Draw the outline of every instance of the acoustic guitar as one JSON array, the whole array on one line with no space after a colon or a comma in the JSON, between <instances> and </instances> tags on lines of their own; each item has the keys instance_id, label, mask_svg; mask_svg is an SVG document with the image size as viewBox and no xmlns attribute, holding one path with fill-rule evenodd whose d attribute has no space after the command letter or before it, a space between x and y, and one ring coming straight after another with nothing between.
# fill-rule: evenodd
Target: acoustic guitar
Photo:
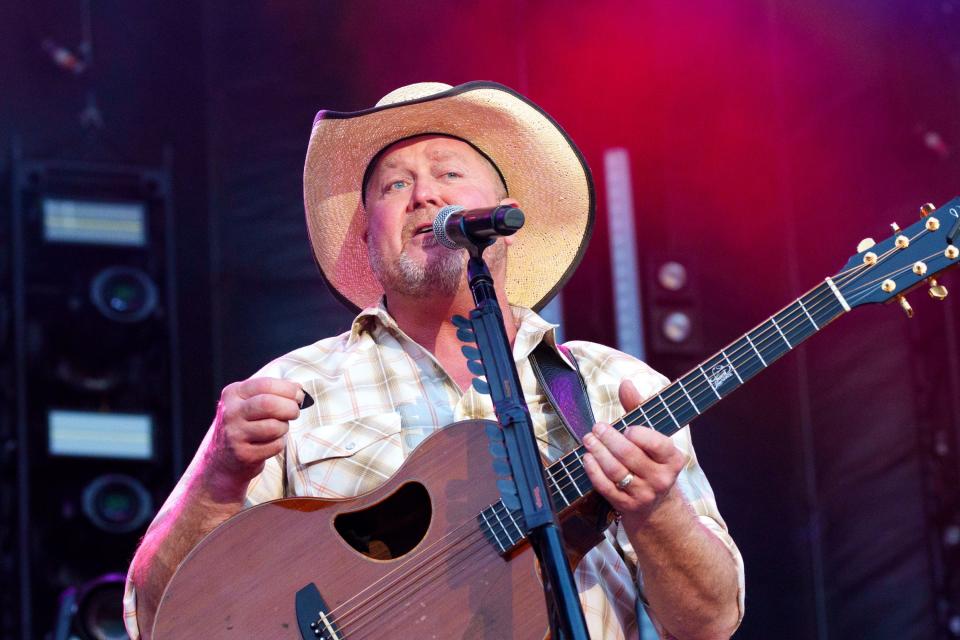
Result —
<instances>
[{"instance_id":1,"label":"acoustic guitar","mask_svg":"<svg viewBox=\"0 0 960 640\"><path fill-rule=\"evenodd\" d=\"M526 540L521 513L506 506L500 496L490 450L500 427L491 421L454 423L430 436L409 456L397 473L376 490L352 499L287 498L259 505L233 516L203 539L183 561L163 594L152 636L157 640L189 638L302 639L468 638L472 639L543 638L549 625L534 552ZM670 436L839 316L862 304L898 301L910 312L903 294L928 281L932 297L945 298L946 290L932 277L959 262L960 197L938 209L925 204L920 221L878 244L865 240L842 269L661 390L612 426L621 431L632 425L644 425ZM573 565L600 540L608 509L593 490L581 463L584 450L578 447L547 468L547 479Z\"/></svg>"}]
</instances>

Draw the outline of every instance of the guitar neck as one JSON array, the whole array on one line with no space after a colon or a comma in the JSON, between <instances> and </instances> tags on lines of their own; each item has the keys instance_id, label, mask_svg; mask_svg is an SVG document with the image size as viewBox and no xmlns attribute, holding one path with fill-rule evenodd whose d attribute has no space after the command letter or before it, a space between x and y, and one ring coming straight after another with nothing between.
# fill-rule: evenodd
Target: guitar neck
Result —
<instances>
[{"instance_id":1,"label":"guitar neck","mask_svg":"<svg viewBox=\"0 0 960 640\"><path fill-rule=\"evenodd\" d=\"M611 425L622 433L629 426L643 425L669 436L708 410L763 370L844 313L850 308L830 278L805 294L698 365ZM556 505L569 505L593 489L582 467L583 447L579 447L546 469Z\"/></svg>"},{"instance_id":2,"label":"guitar neck","mask_svg":"<svg viewBox=\"0 0 960 640\"><path fill-rule=\"evenodd\" d=\"M643 425L670 436L729 395L750 379L841 315L851 309L833 281L829 278L679 378L611 425L621 433L629 426ZM586 450L581 446L565 455L546 469L547 482L555 505L563 509L590 493L593 487L583 467L582 457ZM522 513L507 509L500 500L479 514L478 520L489 537L503 552L525 539Z\"/></svg>"}]
</instances>

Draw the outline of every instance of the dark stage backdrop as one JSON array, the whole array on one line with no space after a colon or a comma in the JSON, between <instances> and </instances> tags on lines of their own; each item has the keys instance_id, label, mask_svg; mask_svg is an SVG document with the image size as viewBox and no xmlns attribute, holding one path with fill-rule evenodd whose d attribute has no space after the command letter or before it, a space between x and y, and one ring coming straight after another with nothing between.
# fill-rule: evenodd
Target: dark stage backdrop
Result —
<instances>
[{"instance_id":1,"label":"dark stage backdrop","mask_svg":"<svg viewBox=\"0 0 960 640\"><path fill-rule=\"evenodd\" d=\"M614 343L603 171L603 150L624 146L631 154L640 260L659 254L693 258L703 310L704 350L693 358L658 354L651 363L674 377L841 267L864 236L887 237L890 222L912 223L920 204L960 195L960 83L959 4L954 0L883 3L827 0L701 0L691 3L556 0L287 2L281 3L208 1L198 5L95 3L96 30L103 33L103 94L114 107L115 136L129 153L148 159L165 140L175 145L184 320L192 395L185 440L190 453L207 427L219 389L292 348L347 329L350 318L320 283L306 239L302 203L302 165L312 119L318 109L352 110L367 107L398 85L420 81L497 80L525 93L554 116L581 146L595 173L600 209L594 238L583 265L565 289L567 338ZM938 638L932 561L925 516L922 431L933 423L952 426L955 439L957 382L948 364L957 361L956 296L940 304L915 295L916 318L908 321L895 306L857 310L693 424L696 447L747 566L747 615L738 639ZM2 143L18 128L42 151L70 138L66 125L83 93L46 67L20 30L22 12L5 9L13 22L0 20L0 86L13 100L0 103ZM65 31L75 23L53 3L39 2L30 20Z\"/></svg>"}]
</instances>

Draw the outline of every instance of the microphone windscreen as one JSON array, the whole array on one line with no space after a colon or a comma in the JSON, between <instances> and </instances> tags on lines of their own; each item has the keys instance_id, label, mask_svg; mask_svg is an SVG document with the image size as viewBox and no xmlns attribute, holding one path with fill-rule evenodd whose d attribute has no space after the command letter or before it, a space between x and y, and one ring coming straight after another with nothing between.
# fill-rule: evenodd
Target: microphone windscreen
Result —
<instances>
[{"instance_id":1,"label":"microphone windscreen","mask_svg":"<svg viewBox=\"0 0 960 640\"><path fill-rule=\"evenodd\" d=\"M449 205L440 209L433 223L433 230L435 237L439 244L450 249L456 250L462 248L448 236L446 229L446 224L449 218L453 215L464 210L464 206L454 205Z\"/></svg>"}]
</instances>

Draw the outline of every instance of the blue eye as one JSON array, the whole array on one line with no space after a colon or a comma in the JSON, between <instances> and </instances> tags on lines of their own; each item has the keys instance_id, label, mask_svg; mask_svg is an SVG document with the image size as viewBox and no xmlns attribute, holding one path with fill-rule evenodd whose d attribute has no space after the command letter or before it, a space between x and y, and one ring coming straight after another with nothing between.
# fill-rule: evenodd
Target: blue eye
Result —
<instances>
[{"instance_id":1,"label":"blue eye","mask_svg":"<svg viewBox=\"0 0 960 640\"><path fill-rule=\"evenodd\" d=\"M406 185L405 181L401 180L397 180L388 184L388 190L397 190L402 189Z\"/></svg>"}]
</instances>

